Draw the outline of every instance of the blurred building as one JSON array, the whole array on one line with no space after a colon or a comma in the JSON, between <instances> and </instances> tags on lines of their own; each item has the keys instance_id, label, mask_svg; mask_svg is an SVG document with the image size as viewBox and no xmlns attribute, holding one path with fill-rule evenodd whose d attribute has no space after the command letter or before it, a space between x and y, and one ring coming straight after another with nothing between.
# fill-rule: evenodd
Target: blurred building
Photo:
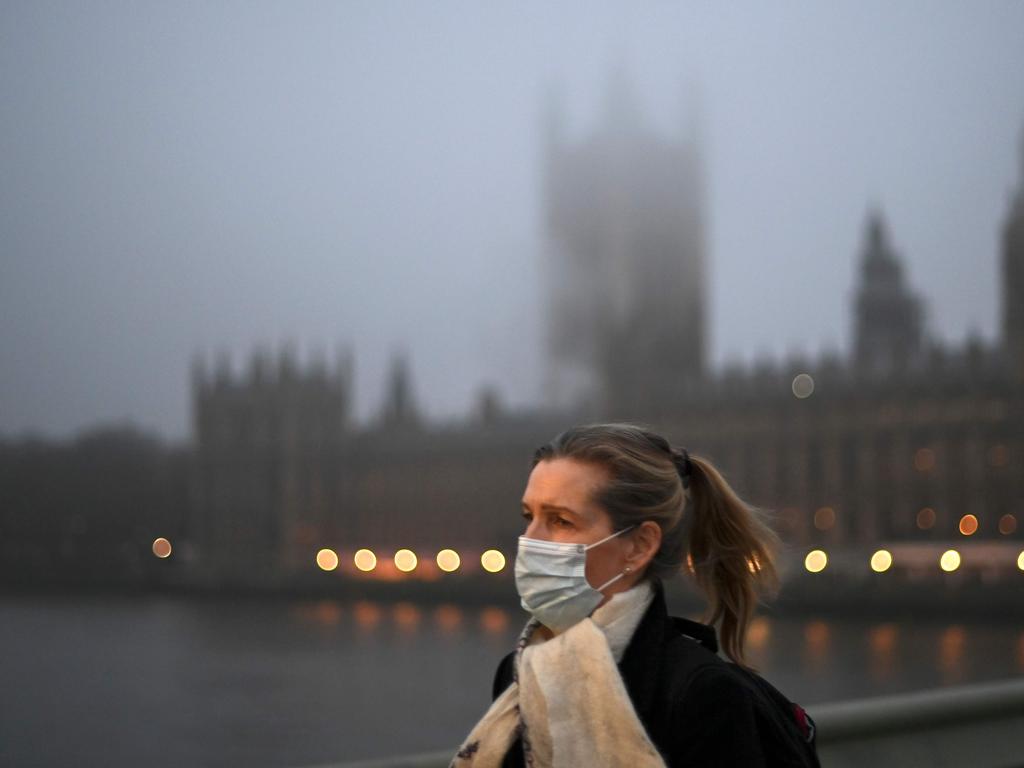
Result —
<instances>
[{"instance_id":1,"label":"blurred building","mask_svg":"<svg viewBox=\"0 0 1024 768\"><path fill-rule=\"evenodd\" d=\"M300 370L293 351L286 346L275 359L265 349L254 352L244 374L236 376L226 356L221 357L211 373L201 358L193 363L192 391L195 444L189 540L195 555L194 568L210 579L265 581L282 568L299 565L295 554L333 532L342 522L338 512L348 467L345 444L350 419L352 360L342 353L331 371L322 360Z\"/></svg>"},{"instance_id":2,"label":"blurred building","mask_svg":"<svg viewBox=\"0 0 1024 768\"><path fill-rule=\"evenodd\" d=\"M895 373L902 374L910 370L920 370L924 361L925 343L923 332L923 307L921 301L911 293L904 277L902 264L890 244L885 222L881 212L875 211L870 214L861 262L861 273L855 307L855 345L852 362L860 375L883 380Z\"/></svg>"},{"instance_id":3,"label":"blurred building","mask_svg":"<svg viewBox=\"0 0 1024 768\"><path fill-rule=\"evenodd\" d=\"M1024 131L1022 131L1020 151L1019 185L1012 198L1002 235L1002 327L1005 350L1017 381L1024 380Z\"/></svg>"},{"instance_id":4,"label":"blurred building","mask_svg":"<svg viewBox=\"0 0 1024 768\"><path fill-rule=\"evenodd\" d=\"M197 458L203 490L196 508L204 550L245 567L236 549L243 540L279 568L308 569L320 545L350 553L362 546L389 554L401 546L430 552L448 546L475 554L491 546L509 549L520 527L516 509L533 448L569 424L588 419L629 419L650 422L684 445L716 462L743 496L774 515L778 527L797 553L817 546L863 570L864 554L882 546L899 553L897 563L920 574L937 573L937 553L956 546L964 564L997 579L1015 569L1024 529L1024 173L1006 222L1002 259L1004 337L994 346L975 338L956 348L928 338L923 300L914 292L881 211L871 211L865 223L852 316L855 335L850 358L797 359L711 372L705 362L706 307L699 151L693 141L669 144L644 127L624 84L611 88L605 125L575 145L566 139L556 105L548 113L546 199L549 236L549 353L552 381L563 399L553 411L504 415L492 392L484 396L479 416L455 425L431 426L416 412L411 370L396 359L378 422L356 431L346 421L348 383L324 384L315 371L293 374L290 386L258 379L212 384L196 380Z\"/></svg>"},{"instance_id":5,"label":"blurred building","mask_svg":"<svg viewBox=\"0 0 1024 768\"><path fill-rule=\"evenodd\" d=\"M26 589L54 587L118 587L159 583L168 571L153 553L154 542L161 537L176 543L186 540L188 529L190 455L187 448L168 446L128 425L91 430L60 444L35 438L0 441L0 589Z\"/></svg>"},{"instance_id":6,"label":"blurred building","mask_svg":"<svg viewBox=\"0 0 1024 768\"><path fill-rule=\"evenodd\" d=\"M641 412L658 417L670 415L686 401L688 388L706 373L704 195L699 138L695 128L675 141L665 140L645 125L625 74L614 76L606 98L606 120L577 144L567 140L559 103L550 104L545 133L545 198L548 241L545 280L548 305L548 394L563 408L586 403L603 412L627 415Z\"/></svg>"},{"instance_id":7,"label":"blurred building","mask_svg":"<svg viewBox=\"0 0 1024 768\"><path fill-rule=\"evenodd\" d=\"M620 418L649 423L692 451L711 458L745 499L769 511L796 557L814 547L828 551L834 570L861 573L872 550L886 547L905 576L937 578L939 554L957 548L964 573L995 582L1016 571L1017 554L1024 548L1024 156L1001 239L1002 329L995 344L975 338L953 347L928 337L923 300L913 290L881 211L872 211L865 223L858 276L851 313L855 336L849 358L792 359L718 371L707 368L702 193L699 146L695 135L673 144L645 129L624 83L611 88L605 125L577 143L567 140L554 105L549 115L545 196L549 237L549 371L558 402L528 413L506 412L494 391L482 391L477 411L459 423L433 425L417 410L413 371L404 357L395 357L376 420L363 426L352 423L352 356L300 363L289 349L254 352L245 371L235 371L224 356L212 366L198 358L192 370L193 442L176 450L134 433L96 435L68 446L0 443L0 572L30 581L44 573L66 581L83 572L136 581L150 578L149 546L156 535L173 538L179 574L210 584L274 584L312 573L322 548L335 550L349 572L357 549L377 551L379 578L399 577L391 557L401 547L420 553L418 576L438 575L432 554L445 547L460 551L468 566L492 546L510 555L521 526L519 503L533 449L572 423Z\"/></svg>"},{"instance_id":8,"label":"blurred building","mask_svg":"<svg viewBox=\"0 0 1024 768\"><path fill-rule=\"evenodd\" d=\"M377 420L359 429L350 422L352 360L343 354L331 374L323 364L299 365L292 354L283 349L275 366L265 351L254 354L246 371L236 374L224 360L212 375L199 360L194 367L192 387L195 434L191 521L186 537L193 560L188 570L195 579L221 584L274 584L297 573L308 572L322 547L350 555L358 548L392 552L399 547L456 547L465 552L494 537L498 508L505 506L513 512L496 530L514 537L519 521L515 500L532 443L530 421L507 421L490 398L476 421L446 429L427 426L418 412L410 368L404 356L394 358Z\"/></svg>"}]
</instances>

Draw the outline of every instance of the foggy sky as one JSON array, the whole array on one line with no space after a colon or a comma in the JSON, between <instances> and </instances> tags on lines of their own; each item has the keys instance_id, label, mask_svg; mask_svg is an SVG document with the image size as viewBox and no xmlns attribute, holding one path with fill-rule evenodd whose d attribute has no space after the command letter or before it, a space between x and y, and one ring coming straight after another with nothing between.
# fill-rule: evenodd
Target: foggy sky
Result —
<instances>
[{"instance_id":1,"label":"foggy sky","mask_svg":"<svg viewBox=\"0 0 1024 768\"><path fill-rule=\"evenodd\" d=\"M193 352L227 349L239 368L256 343L296 342L301 360L349 344L355 355L357 414L365 420L379 410L387 361L398 350L409 352L418 400L435 419L464 414L482 384L494 385L510 407L543 403L541 131L545 94L554 87L564 95L571 137L596 128L612 70L628 70L650 123L666 136L683 136L695 101L700 103L708 188L709 341L712 364L850 348L850 303L866 213L881 206L912 285L927 300L929 332L958 342L972 329L991 341L999 334L998 241L1011 190L1018 184L1024 111L1024 3L709 4L268 2L251 2L1 3L0 18L0 432L64 436L88 425L129 420L177 439L188 435L188 365Z\"/></svg>"}]
</instances>

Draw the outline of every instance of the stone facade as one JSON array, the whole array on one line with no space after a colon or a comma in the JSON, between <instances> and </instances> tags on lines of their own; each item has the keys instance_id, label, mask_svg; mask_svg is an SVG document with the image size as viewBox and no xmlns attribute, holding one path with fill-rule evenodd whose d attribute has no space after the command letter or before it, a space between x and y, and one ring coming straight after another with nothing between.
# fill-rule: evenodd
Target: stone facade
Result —
<instances>
[{"instance_id":1,"label":"stone facade","mask_svg":"<svg viewBox=\"0 0 1024 768\"><path fill-rule=\"evenodd\" d=\"M199 365L194 373L195 477L191 538L205 572L227 579L308 570L320 546L348 554L363 546L389 554L398 548L455 548L472 555L493 547L510 551L521 525L517 505L534 448L574 422L625 418L650 423L693 452L710 458L746 500L768 511L794 552L816 547L859 553L880 546L926 545L932 549L981 542L1020 547L1024 539L1024 170L1002 238L1003 338L992 346L974 338L958 349L936 344L925 332L923 301L914 294L879 210L867 217L854 308L855 344L849 359L792 360L744 370L709 371L705 358L704 243L699 147L696 139L671 145L643 128L627 85L619 81L610 91L607 124L576 145L566 141L554 106L548 118L546 205L549 248L549 357L556 402L550 411L506 415L492 397L478 416L448 427L429 424L417 413L410 370L396 359L379 420L358 429L350 424L351 361L345 357L332 375L317 365L303 371L283 352L276 368L257 355L243 377L223 370L210 376ZM965 514L975 516L978 528L967 537L960 531Z\"/></svg>"}]
</instances>

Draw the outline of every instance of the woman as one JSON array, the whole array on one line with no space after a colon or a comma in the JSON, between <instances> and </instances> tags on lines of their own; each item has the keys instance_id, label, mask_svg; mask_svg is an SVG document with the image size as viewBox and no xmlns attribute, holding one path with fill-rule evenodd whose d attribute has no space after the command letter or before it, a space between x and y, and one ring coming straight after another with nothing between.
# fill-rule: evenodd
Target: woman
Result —
<instances>
[{"instance_id":1,"label":"woman","mask_svg":"<svg viewBox=\"0 0 1024 768\"><path fill-rule=\"evenodd\" d=\"M643 428L623 423L573 427L536 451L522 506L527 529L519 541L514 575L523 607L532 614L513 652L500 663L494 682L494 702L452 761L452 767L523 766L814 766L813 723L807 728L782 695L744 666L743 640L761 585L776 586L773 555L778 539L738 497L708 461L675 449L663 438ZM685 570L707 594L711 626L667 616L661 580ZM732 664L718 657L715 624L724 650Z\"/></svg>"}]
</instances>

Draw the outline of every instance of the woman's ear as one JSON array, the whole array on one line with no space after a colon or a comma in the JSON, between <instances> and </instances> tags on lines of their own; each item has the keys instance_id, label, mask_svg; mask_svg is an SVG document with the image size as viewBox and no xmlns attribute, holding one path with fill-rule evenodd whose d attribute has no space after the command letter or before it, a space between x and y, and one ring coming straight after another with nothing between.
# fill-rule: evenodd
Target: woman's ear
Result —
<instances>
[{"instance_id":1,"label":"woman's ear","mask_svg":"<svg viewBox=\"0 0 1024 768\"><path fill-rule=\"evenodd\" d=\"M633 572L641 572L654 557L660 549L662 537L661 527L652 521L644 521L633 534L631 550L627 554L627 564Z\"/></svg>"}]
</instances>

